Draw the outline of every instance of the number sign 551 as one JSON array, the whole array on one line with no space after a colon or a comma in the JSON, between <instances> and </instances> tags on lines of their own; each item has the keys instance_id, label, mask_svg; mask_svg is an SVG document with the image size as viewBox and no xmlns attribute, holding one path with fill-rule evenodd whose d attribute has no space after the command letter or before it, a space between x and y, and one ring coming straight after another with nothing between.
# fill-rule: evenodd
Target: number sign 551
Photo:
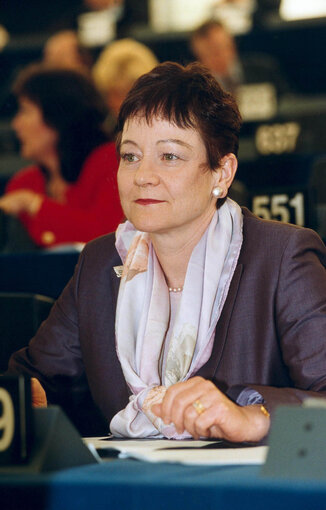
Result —
<instances>
[{"instance_id":1,"label":"number sign 551","mask_svg":"<svg viewBox=\"0 0 326 510\"><path fill-rule=\"evenodd\" d=\"M292 198L287 194L274 194L270 195L266 194L258 195L254 196L252 202L252 209L253 213L262 218L270 220L271 219L294 223L303 227L305 223L304 194L301 192L297 192Z\"/></svg>"}]
</instances>

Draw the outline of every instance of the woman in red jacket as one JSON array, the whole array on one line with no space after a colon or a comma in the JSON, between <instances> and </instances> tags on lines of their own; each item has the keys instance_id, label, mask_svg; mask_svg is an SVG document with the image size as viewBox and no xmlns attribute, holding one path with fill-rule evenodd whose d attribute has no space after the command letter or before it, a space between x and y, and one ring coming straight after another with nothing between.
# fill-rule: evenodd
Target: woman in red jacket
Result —
<instances>
[{"instance_id":1,"label":"woman in red jacket","mask_svg":"<svg viewBox=\"0 0 326 510\"><path fill-rule=\"evenodd\" d=\"M7 214L19 217L30 237L38 247L45 247L84 242L116 229L123 217L117 190L116 177L118 165L114 144L108 142L102 126L107 112L98 93L88 79L78 72L34 66L27 69L19 76L14 88L19 104L19 110L13 121L13 127L21 143L21 154L25 158L36 163L19 171L8 183L5 194L0 200L0 208Z\"/></svg>"}]
</instances>

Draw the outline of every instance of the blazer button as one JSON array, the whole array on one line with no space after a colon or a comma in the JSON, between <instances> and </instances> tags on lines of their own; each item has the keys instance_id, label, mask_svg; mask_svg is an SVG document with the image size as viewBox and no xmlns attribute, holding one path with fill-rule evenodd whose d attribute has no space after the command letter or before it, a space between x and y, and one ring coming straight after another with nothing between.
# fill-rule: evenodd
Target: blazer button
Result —
<instances>
[{"instance_id":1,"label":"blazer button","mask_svg":"<svg viewBox=\"0 0 326 510\"><path fill-rule=\"evenodd\" d=\"M55 239L55 234L51 231L44 231L41 236L41 241L42 239L43 244L48 245L50 245L54 243L56 238Z\"/></svg>"}]
</instances>

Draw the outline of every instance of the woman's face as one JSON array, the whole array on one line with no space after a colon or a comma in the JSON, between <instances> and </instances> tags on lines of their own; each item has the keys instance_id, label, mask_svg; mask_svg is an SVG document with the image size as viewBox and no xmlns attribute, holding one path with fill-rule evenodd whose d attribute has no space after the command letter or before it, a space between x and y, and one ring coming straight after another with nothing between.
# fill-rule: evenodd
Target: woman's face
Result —
<instances>
[{"instance_id":1,"label":"woman's face","mask_svg":"<svg viewBox=\"0 0 326 510\"><path fill-rule=\"evenodd\" d=\"M48 159L49 155L56 151L58 136L57 131L46 124L43 119L42 111L37 105L27 98L19 98L19 110L13 120L12 125L21 144L21 153L22 157L42 163Z\"/></svg>"},{"instance_id":2,"label":"woman's face","mask_svg":"<svg viewBox=\"0 0 326 510\"><path fill-rule=\"evenodd\" d=\"M143 117L136 117L126 123L122 135L120 152L121 158L118 174L118 181L121 203L126 216L138 230L157 234L174 232L179 234L186 231L194 233L201 229L201 225L207 225L216 208L216 200L212 196L213 187L218 185L221 178L220 171L211 171L207 166L206 150L202 139L196 130L179 128L165 120L153 119L150 126Z\"/></svg>"}]
</instances>

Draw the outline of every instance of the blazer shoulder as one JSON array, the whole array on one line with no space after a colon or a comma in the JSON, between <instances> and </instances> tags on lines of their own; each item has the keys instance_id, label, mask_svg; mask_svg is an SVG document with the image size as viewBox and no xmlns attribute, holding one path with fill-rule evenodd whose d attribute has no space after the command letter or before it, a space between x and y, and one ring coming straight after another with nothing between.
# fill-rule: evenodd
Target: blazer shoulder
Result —
<instances>
[{"instance_id":1,"label":"blazer shoulder","mask_svg":"<svg viewBox=\"0 0 326 510\"><path fill-rule=\"evenodd\" d=\"M86 244L82 252L83 259L92 264L108 265L117 265L121 264L121 260L119 255L115 247L115 233L110 233L92 240Z\"/></svg>"},{"instance_id":2,"label":"blazer shoulder","mask_svg":"<svg viewBox=\"0 0 326 510\"><path fill-rule=\"evenodd\" d=\"M268 220L260 218L244 207L242 207L242 211L244 219L244 229L255 230L259 231L268 235L272 232L275 232L278 236L288 238L288 236L295 235L296 233L300 233L310 235L320 239L317 233L313 230L309 228L304 227L289 223L285 223L280 221L274 220Z\"/></svg>"},{"instance_id":3,"label":"blazer shoulder","mask_svg":"<svg viewBox=\"0 0 326 510\"><path fill-rule=\"evenodd\" d=\"M326 258L326 249L325 245L317 233L311 229L295 225L272 220L267 220L260 218L252 213L247 208L242 208L244 220L243 226L244 238L244 244L250 252L255 251L255 252L262 251L270 254L270 255L283 252L289 246L305 247L309 249L317 250L320 254L321 259L324 261Z\"/></svg>"}]
</instances>

